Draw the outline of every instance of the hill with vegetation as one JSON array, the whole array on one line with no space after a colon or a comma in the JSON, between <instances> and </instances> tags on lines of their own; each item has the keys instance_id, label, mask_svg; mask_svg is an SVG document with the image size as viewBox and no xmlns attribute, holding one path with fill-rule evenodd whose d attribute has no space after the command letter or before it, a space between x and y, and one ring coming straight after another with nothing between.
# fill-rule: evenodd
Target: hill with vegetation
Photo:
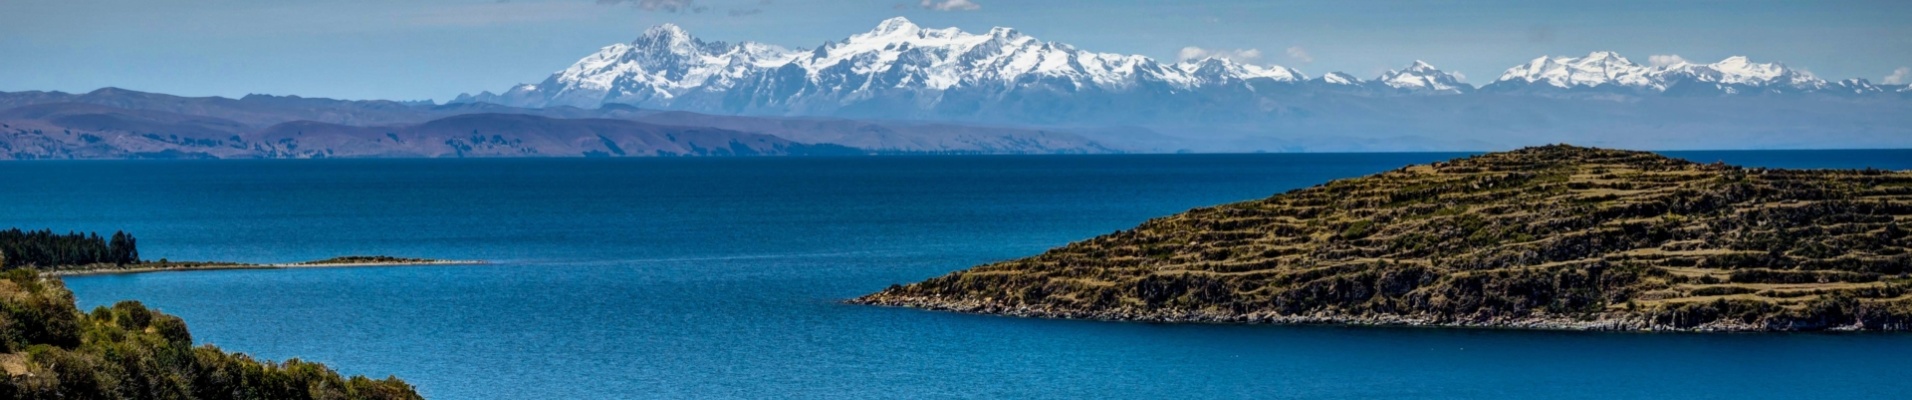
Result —
<instances>
[{"instance_id":1,"label":"hill with vegetation","mask_svg":"<svg viewBox=\"0 0 1912 400\"><path fill-rule=\"evenodd\" d=\"M81 313L61 280L39 273L42 268L56 274L260 267L252 264L147 262L140 258L135 237L119 231L106 238L94 233L13 230L0 230L0 372L0 399L420 399L409 384L392 377L377 381L361 376L346 378L321 364L294 359L281 363L257 360L208 345L193 347L190 333L180 318L152 311L135 301L127 301ZM340 257L319 262L412 263L434 261L382 256Z\"/></svg>"},{"instance_id":2,"label":"hill with vegetation","mask_svg":"<svg viewBox=\"0 0 1912 400\"><path fill-rule=\"evenodd\" d=\"M1912 173L1875 170L1784 170L1697 163L1648 153L1556 145L1481 155L1330 182L1263 199L1192 210L1025 258L989 264L908 285L897 285L851 302L1002 315L1171 322L1305 323L1513 327L1556 329L1751 331L1912 330L1912 257L1906 225L1912 216Z\"/></svg>"},{"instance_id":3,"label":"hill with vegetation","mask_svg":"<svg viewBox=\"0 0 1912 400\"><path fill-rule=\"evenodd\" d=\"M420 399L411 386L395 377L375 380L361 376L344 377L323 365L294 359L281 363L255 360L243 354L228 353L210 345L192 346L192 337L181 318L152 311L137 302L128 301L82 313L76 308L73 296L58 279L43 278L32 269L16 269L0 272L0 368L6 375L0 382L0 399Z\"/></svg>"}]
</instances>

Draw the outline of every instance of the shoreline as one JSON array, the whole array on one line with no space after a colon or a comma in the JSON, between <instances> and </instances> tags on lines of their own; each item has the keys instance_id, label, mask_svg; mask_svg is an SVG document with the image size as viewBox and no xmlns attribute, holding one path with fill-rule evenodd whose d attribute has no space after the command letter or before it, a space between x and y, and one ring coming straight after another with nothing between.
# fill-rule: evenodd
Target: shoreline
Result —
<instances>
[{"instance_id":1,"label":"shoreline","mask_svg":"<svg viewBox=\"0 0 1912 400\"><path fill-rule=\"evenodd\" d=\"M1270 313L1229 314L1190 310L1145 310L1123 309L1101 310L1062 310L1036 307L1016 306L970 300L955 301L909 296L885 296L878 294L843 300L845 304L914 309L924 311L1004 317L1090 321L1176 324L1330 326L1454 329L1493 329L1547 331L1663 333L1791 333L1814 332L1912 332L1912 326L1865 327L1856 325L1812 327L1751 323L1710 323L1686 328L1654 323L1640 316L1609 312L1590 319L1553 316L1505 317L1479 321L1446 320L1431 316L1385 315L1365 316L1322 314L1314 315L1285 315Z\"/></svg>"},{"instance_id":2,"label":"shoreline","mask_svg":"<svg viewBox=\"0 0 1912 400\"><path fill-rule=\"evenodd\" d=\"M490 263L482 260L415 260L411 261L346 262L334 263L316 263L310 262L258 264L236 263L221 263L189 264L173 267L156 267L112 268L44 271L40 274L48 276L61 277L171 272L260 269L338 268L371 267L411 266L485 265Z\"/></svg>"}]
</instances>

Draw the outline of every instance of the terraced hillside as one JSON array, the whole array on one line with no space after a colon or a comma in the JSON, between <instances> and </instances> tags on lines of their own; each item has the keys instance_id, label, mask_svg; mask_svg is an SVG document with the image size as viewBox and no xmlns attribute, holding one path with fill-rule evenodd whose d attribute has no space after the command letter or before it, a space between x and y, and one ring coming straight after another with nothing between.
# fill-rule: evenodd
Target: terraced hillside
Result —
<instances>
[{"instance_id":1,"label":"terraced hillside","mask_svg":"<svg viewBox=\"0 0 1912 400\"><path fill-rule=\"evenodd\" d=\"M1331 182L1254 201L1197 209L1052 250L1033 257L984 265L914 284L894 286L851 302L1006 315L1176 322L1319 323L1485 326L1569 329L1737 330L1912 329L1912 257L1906 224L1912 216L1912 173L1871 170L1780 170L1697 163L1647 153L1556 145L1482 155Z\"/></svg>"}]
</instances>

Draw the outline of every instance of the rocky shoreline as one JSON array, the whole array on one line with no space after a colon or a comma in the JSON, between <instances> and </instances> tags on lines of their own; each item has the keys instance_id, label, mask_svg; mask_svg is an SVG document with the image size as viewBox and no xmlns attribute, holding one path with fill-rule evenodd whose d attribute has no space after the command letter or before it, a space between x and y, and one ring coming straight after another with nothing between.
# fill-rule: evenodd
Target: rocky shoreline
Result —
<instances>
[{"instance_id":1,"label":"rocky shoreline","mask_svg":"<svg viewBox=\"0 0 1912 400\"><path fill-rule=\"evenodd\" d=\"M1646 332L1786 332L1813 331L1912 331L1912 326L1865 327L1861 326L1803 326L1797 323L1774 323L1766 324L1717 321L1690 327L1654 323L1643 317L1622 312L1612 312L1595 315L1590 319L1553 316L1499 317L1474 320L1443 319L1435 316L1384 315L1343 315L1324 313L1309 315L1285 315L1269 312L1239 314L1177 309L1146 310L1127 307L1105 310L1066 309L1012 305L986 301L938 299L879 293L844 301L849 304L904 308L983 315L1029 318L1158 323L1273 325L1329 325L1352 326L1543 330L1563 331Z\"/></svg>"}]
</instances>

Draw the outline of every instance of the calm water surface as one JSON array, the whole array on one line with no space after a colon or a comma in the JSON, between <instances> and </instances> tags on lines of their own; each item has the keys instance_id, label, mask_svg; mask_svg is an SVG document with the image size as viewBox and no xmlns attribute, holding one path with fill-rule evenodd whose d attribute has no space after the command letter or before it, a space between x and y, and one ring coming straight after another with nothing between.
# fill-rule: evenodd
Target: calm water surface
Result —
<instances>
[{"instance_id":1,"label":"calm water surface","mask_svg":"<svg viewBox=\"0 0 1912 400\"><path fill-rule=\"evenodd\" d=\"M1263 197L1289 189L1457 156L1453 154L1329 154L1321 155L1233 155L526 160L116 161L0 163L0 226L135 232L146 258L278 262L360 253L494 261L483 266L187 272L68 278L84 308L132 298L186 318L198 340L267 358L318 360L351 374L398 374L432 398L1114 398L1800 398L1903 398L1912 391L1912 336L1893 334L1634 334L1378 328L1183 325L1014 319L843 305L838 300L990 261L1019 257L1196 206ZM1767 166L1912 169L1912 151L1674 152L1693 160Z\"/></svg>"}]
</instances>

